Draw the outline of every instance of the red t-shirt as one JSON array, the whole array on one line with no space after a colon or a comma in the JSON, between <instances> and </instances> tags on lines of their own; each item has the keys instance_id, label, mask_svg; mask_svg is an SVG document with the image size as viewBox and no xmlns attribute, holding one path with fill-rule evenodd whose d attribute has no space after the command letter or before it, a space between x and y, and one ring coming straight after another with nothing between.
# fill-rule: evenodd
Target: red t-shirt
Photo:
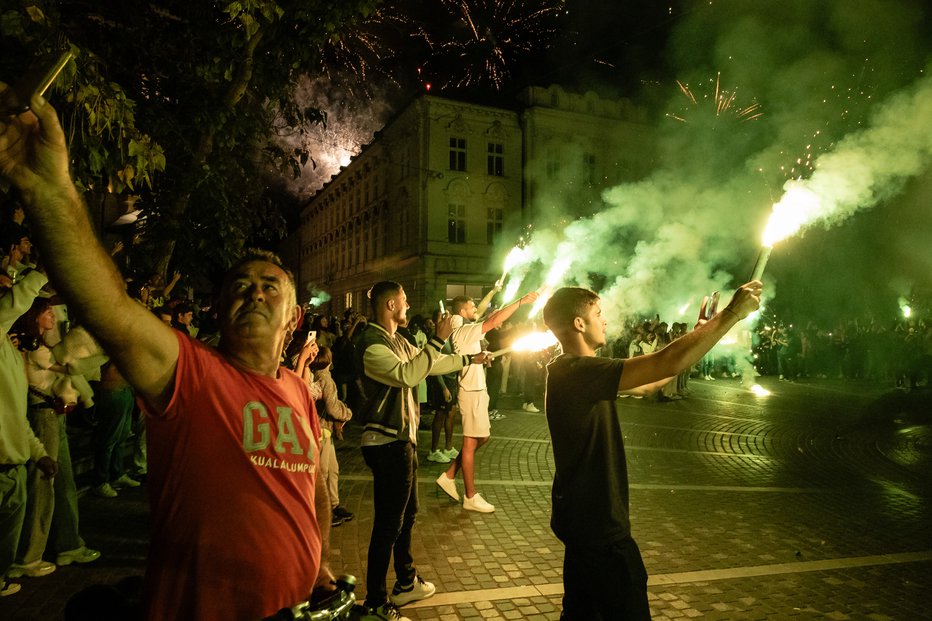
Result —
<instances>
[{"instance_id":1,"label":"red t-shirt","mask_svg":"<svg viewBox=\"0 0 932 621\"><path fill-rule=\"evenodd\" d=\"M147 419L148 475L153 528L146 580L149 619L155 621L193 619L226 621L262 618L305 599L313 586L320 566L321 540L315 512L315 485L319 455L320 428L313 401L304 382L286 368L275 379L235 368L214 350L178 332L179 352L173 397L164 413L152 413Z\"/></svg>"}]
</instances>

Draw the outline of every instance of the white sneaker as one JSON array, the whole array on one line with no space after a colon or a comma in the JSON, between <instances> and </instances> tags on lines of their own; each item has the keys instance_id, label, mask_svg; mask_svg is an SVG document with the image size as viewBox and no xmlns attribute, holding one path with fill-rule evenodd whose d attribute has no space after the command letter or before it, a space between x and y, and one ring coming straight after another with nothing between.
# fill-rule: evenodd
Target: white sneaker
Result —
<instances>
[{"instance_id":1,"label":"white sneaker","mask_svg":"<svg viewBox=\"0 0 932 621\"><path fill-rule=\"evenodd\" d=\"M444 452L439 450L429 452L427 459L430 461L438 463L448 463L452 460L446 456Z\"/></svg>"},{"instance_id":2,"label":"white sneaker","mask_svg":"<svg viewBox=\"0 0 932 621\"><path fill-rule=\"evenodd\" d=\"M439 477L437 478L436 483L442 490L454 500L459 501L460 498L456 488L455 480L447 477L445 473L441 473Z\"/></svg>"},{"instance_id":3,"label":"white sneaker","mask_svg":"<svg viewBox=\"0 0 932 621\"><path fill-rule=\"evenodd\" d=\"M112 498L118 495L117 491L112 487L110 483L104 483L97 486L92 489L92 493L97 496L105 498Z\"/></svg>"},{"instance_id":4,"label":"white sneaker","mask_svg":"<svg viewBox=\"0 0 932 621\"><path fill-rule=\"evenodd\" d=\"M451 461L456 458L459 454L459 451L455 447L448 450L443 451L444 455L445 455L450 458Z\"/></svg>"},{"instance_id":5,"label":"white sneaker","mask_svg":"<svg viewBox=\"0 0 932 621\"><path fill-rule=\"evenodd\" d=\"M124 487L135 488L140 486L142 484L134 479L132 479L129 475L125 474L112 482L112 485L118 487Z\"/></svg>"},{"instance_id":6,"label":"white sneaker","mask_svg":"<svg viewBox=\"0 0 932 621\"><path fill-rule=\"evenodd\" d=\"M12 595L20 591L21 589L21 585L17 583L10 582L0 579L0 597L4 597Z\"/></svg>"},{"instance_id":7,"label":"white sneaker","mask_svg":"<svg viewBox=\"0 0 932 621\"><path fill-rule=\"evenodd\" d=\"M490 513L495 511L495 507L483 499L479 493L477 493L471 498L464 498L463 504L463 508L467 510L483 513Z\"/></svg>"},{"instance_id":8,"label":"white sneaker","mask_svg":"<svg viewBox=\"0 0 932 621\"><path fill-rule=\"evenodd\" d=\"M57 569L57 565L41 560L39 560L26 564L12 564L5 575L10 578L16 578L24 576L33 577L40 577L45 576L53 572Z\"/></svg>"},{"instance_id":9,"label":"white sneaker","mask_svg":"<svg viewBox=\"0 0 932 621\"><path fill-rule=\"evenodd\" d=\"M540 411L534 404L533 402L530 402L523 405L523 410L527 412L535 413L539 413Z\"/></svg>"},{"instance_id":10,"label":"white sneaker","mask_svg":"<svg viewBox=\"0 0 932 621\"><path fill-rule=\"evenodd\" d=\"M396 606L401 607L411 602L425 599L431 597L436 591L435 586L430 582L424 581L418 574L410 586L406 587L402 587L396 582L389 599Z\"/></svg>"}]
</instances>

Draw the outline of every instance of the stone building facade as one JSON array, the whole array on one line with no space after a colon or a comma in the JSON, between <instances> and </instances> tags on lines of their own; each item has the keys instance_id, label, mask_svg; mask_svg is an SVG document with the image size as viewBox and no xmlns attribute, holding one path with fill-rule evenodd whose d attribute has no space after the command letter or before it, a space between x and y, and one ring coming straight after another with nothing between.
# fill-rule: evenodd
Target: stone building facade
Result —
<instances>
[{"instance_id":1,"label":"stone building facade","mask_svg":"<svg viewBox=\"0 0 932 621\"><path fill-rule=\"evenodd\" d=\"M578 95L553 87L527 89L511 109L425 95L417 98L392 119L357 156L313 196L301 212L299 228L280 247L284 260L295 269L300 300L306 301L316 289L328 293L332 300L321 311L338 315L350 307L368 312L366 292L375 281L391 279L404 285L413 313L430 311L459 294L481 298L500 275L503 258L527 224L549 226L568 216L581 218L599 208L599 194L605 187L644 176L651 166L651 133L644 112L624 101L602 99L593 93Z\"/></svg>"}]
</instances>

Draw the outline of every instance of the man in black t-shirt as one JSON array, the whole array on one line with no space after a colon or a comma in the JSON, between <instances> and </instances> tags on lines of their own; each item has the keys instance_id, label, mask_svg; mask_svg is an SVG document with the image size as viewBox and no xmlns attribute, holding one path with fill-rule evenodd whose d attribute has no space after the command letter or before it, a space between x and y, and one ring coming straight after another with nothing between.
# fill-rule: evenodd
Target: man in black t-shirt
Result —
<instances>
[{"instance_id":1,"label":"man in black t-shirt","mask_svg":"<svg viewBox=\"0 0 932 621\"><path fill-rule=\"evenodd\" d=\"M602 318L598 295L583 288L560 288L548 301L543 312L544 322L562 344L563 354L548 365L545 406L555 463L551 527L558 538L565 543L563 620L650 619L647 595L647 574L639 551L631 535L628 506L628 484L624 444L615 404L617 393L644 394L654 391L700 360L735 324L759 306L762 284L755 280L739 288L726 309L660 351L626 360L596 357L596 350L605 345L606 321Z\"/></svg>"}]
</instances>

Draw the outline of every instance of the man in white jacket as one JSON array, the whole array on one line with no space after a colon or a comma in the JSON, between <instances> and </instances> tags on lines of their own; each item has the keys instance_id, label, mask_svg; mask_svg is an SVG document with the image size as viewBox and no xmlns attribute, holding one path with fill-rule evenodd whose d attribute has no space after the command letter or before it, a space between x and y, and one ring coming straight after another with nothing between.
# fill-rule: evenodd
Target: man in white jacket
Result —
<instances>
[{"instance_id":1,"label":"man in white jacket","mask_svg":"<svg viewBox=\"0 0 932 621\"><path fill-rule=\"evenodd\" d=\"M25 516L26 496L27 463L31 460L47 479L57 474L57 463L48 456L43 445L34 434L26 419L28 387L22 355L14 346L7 334L18 317L27 311L47 280L45 275L31 268L26 268L18 272L16 282L6 274L0 274L0 378L0 480L0 597L14 594L21 589L19 584L6 581L4 577L12 565ZM26 568L25 575L36 576L47 575L56 569L54 564L41 561L34 567Z\"/></svg>"}]
</instances>

